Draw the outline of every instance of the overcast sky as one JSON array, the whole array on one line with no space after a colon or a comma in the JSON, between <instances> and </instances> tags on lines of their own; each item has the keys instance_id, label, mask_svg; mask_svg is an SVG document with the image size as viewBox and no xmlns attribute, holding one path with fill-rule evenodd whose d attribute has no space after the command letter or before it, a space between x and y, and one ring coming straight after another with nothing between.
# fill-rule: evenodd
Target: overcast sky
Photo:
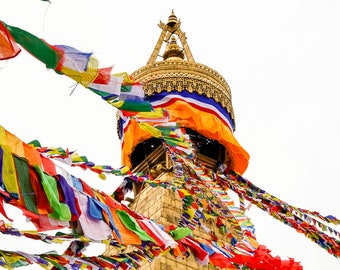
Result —
<instances>
[{"instance_id":1,"label":"overcast sky","mask_svg":"<svg viewBox=\"0 0 340 270\"><path fill-rule=\"evenodd\" d=\"M83 51L93 51L102 67L114 65L113 73L132 72L146 63L160 35L159 20L165 22L173 9L182 23L182 30L186 33L189 46L196 62L202 63L216 70L227 80L232 92L236 123L235 137L249 153L251 158L245 177L266 191L295 206L340 217L339 196L340 185L339 168L340 139L339 106L340 42L339 37L340 15L340 1L327 1L298 0L290 1L228 1L175 0L171 1L52 0L51 4L38 0L0 0L0 19L8 24L22 28L52 44L68 45ZM116 131L116 110L89 91L79 86L72 92L74 81L50 70L24 50L16 58L0 62L0 125L26 142L37 139L45 146L63 147L75 150L97 164L120 166L120 148ZM302 235L253 206L248 214L254 223L258 240L283 259L290 257L301 262L305 269L339 269L340 261ZM118 180L113 176L104 182L96 177L89 177L90 183L111 193ZM0 249L5 249L9 244L1 240Z\"/></svg>"}]
</instances>

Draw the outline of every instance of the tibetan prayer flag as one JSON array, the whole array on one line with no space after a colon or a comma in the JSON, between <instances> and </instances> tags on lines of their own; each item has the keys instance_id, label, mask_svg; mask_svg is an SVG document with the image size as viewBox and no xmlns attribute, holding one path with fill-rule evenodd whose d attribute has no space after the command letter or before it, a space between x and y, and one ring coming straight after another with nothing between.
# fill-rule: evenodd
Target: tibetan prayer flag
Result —
<instances>
[{"instance_id":1,"label":"tibetan prayer flag","mask_svg":"<svg viewBox=\"0 0 340 270\"><path fill-rule=\"evenodd\" d=\"M110 82L111 78L111 73L113 66L109 66L111 67L101 68L98 70L98 74L96 78L93 82L93 83L100 84L108 84Z\"/></svg>"},{"instance_id":2,"label":"tibetan prayer flag","mask_svg":"<svg viewBox=\"0 0 340 270\"><path fill-rule=\"evenodd\" d=\"M122 79L121 77L110 76L110 77L107 83L105 84L98 83L95 81L87 86L88 88L98 95L99 95L105 99L108 99L110 95L110 97L115 98L119 96L120 94Z\"/></svg>"},{"instance_id":3,"label":"tibetan prayer flag","mask_svg":"<svg viewBox=\"0 0 340 270\"><path fill-rule=\"evenodd\" d=\"M78 71L70 68L66 66L62 66L61 69L61 73L66 75L77 82L86 87L95 80L98 74L98 61L95 57L90 57L86 67L86 70L82 71Z\"/></svg>"},{"instance_id":4,"label":"tibetan prayer flag","mask_svg":"<svg viewBox=\"0 0 340 270\"><path fill-rule=\"evenodd\" d=\"M136 114L132 115L134 119L135 118L139 120L137 121L150 122L167 122L169 117L167 111L162 108L153 109L153 110L149 112L139 112Z\"/></svg>"},{"instance_id":5,"label":"tibetan prayer flag","mask_svg":"<svg viewBox=\"0 0 340 270\"><path fill-rule=\"evenodd\" d=\"M160 138L162 134L161 131L149 124L145 122L140 122L139 125L140 128L144 130L149 132L153 137Z\"/></svg>"},{"instance_id":6,"label":"tibetan prayer flag","mask_svg":"<svg viewBox=\"0 0 340 270\"><path fill-rule=\"evenodd\" d=\"M148 241L155 242L155 240L150 236L141 228L136 220L125 211L123 210L117 210L116 212L119 217L124 225L133 232L137 234L143 242L144 241Z\"/></svg>"},{"instance_id":7,"label":"tibetan prayer flag","mask_svg":"<svg viewBox=\"0 0 340 270\"><path fill-rule=\"evenodd\" d=\"M44 173L38 166L34 166L35 169L39 176L42 185L48 200L53 211L49 216L56 219L66 221L70 221L71 219L71 214L70 209L67 204L63 203L60 202L59 197L58 188L57 184L56 179L51 176Z\"/></svg>"},{"instance_id":8,"label":"tibetan prayer flag","mask_svg":"<svg viewBox=\"0 0 340 270\"><path fill-rule=\"evenodd\" d=\"M65 202L68 206L70 209L72 216L71 221L75 221L79 217L81 212L78 202L75 197L75 194L73 189L67 182L67 181L62 175L58 174L59 175L54 176L59 183L61 191L62 191Z\"/></svg>"},{"instance_id":9,"label":"tibetan prayer flag","mask_svg":"<svg viewBox=\"0 0 340 270\"><path fill-rule=\"evenodd\" d=\"M1 164L2 168L2 174L0 177L2 177L2 181L5 187L6 191L14 195L14 194L18 194L19 191L18 186L16 173L14 161L13 156L11 150L8 146L1 146L2 150L2 159L3 163Z\"/></svg>"},{"instance_id":10,"label":"tibetan prayer flag","mask_svg":"<svg viewBox=\"0 0 340 270\"><path fill-rule=\"evenodd\" d=\"M93 240L102 240L109 239L112 234L112 230L106 222L100 219L94 219L89 216L89 206L88 202L89 196L82 192L76 190L75 192L75 196L78 200L81 211L81 216L80 214L78 221L80 226L81 227L76 229L81 229L84 235L85 236Z\"/></svg>"},{"instance_id":11,"label":"tibetan prayer flag","mask_svg":"<svg viewBox=\"0 0 340 270\"><path fill-rule=\"evenodd\" d=\"M120 239L116 234L115 236L116 240L120 243L122 243L126 245L132 244L133 245L141 245L142 242L141 241L140 237L135 233L129 229L124 225L119 217L116 212L118 210L110 206L110 210L114 221L120 233Z\"/></svg>"},{"instance_id":12,"label":"tibetan prayer flag","mask_svg":"<svg viewBox=\"0 0 340 270\"><path fill-rule=\"evenodd\" d=\"M43 40L28 32L24 30L17 27L12 26L5 24L6 28L8 29L15 41L23 47L30 53L39 60L45 64L47 68L55 69L60 60L62 56L60 53L56 51L53 47Z\"/></svg>"},{"instance_id":13,"label":"tibetan prayer flag","mask_svg":"<svg viewBox=\"0 0 340 270\"><path fill-rule=\"evenodd\" d=\"M57 67L56 66L56 71L62 72L62 67L67 68L75 71L82 72L86 71L88 64L88 62L90 58L93 53L85 53L78 50L70 46L64 45L54 45L54 49L55 48L62 52L62 57Z\"/></svg>"},{"instance_id":14,"label":"tibetan prayer flag","mask_svg":"<svg viewBox=\"0 0 340 270\"><path fill-rule=\"evenodd\" d=\"M4 198L3 200L2 196L0 196L0 214L1 214L10 221L13 222L13 218L12 220L7 214L5 210L3 202L4 202Z\"/></svg>"},{"instance_id":15,"label":"tibetan prayer flag","mask_svg":"<svg viewBox=\"0 0 340 270\"><path fill-rule=\"evenodd\" d=\"M207 265L209 261L209 253L200 246L199 243L188 237L187 237L180 240L183 245L190 249L194 256L195 256L196 260L199 265Z\"/></svg>"},{"instance_id":16,"label":"tibetan prayer flag","mask_svg":"<svg viewBox=\"0 0 340 270\"><path fill-rule=\"evenodd\" d=\"M119 97L120 100L126 100L137 101L141 101L144 99L145 95L141 85L135 85L130 87L129 91L126 91L126 89L124 89L124 85L123 84L121 93Z\"/></svg>"},{"instance_id":17,"label":"tibetan prayer flag","mask_svg":"<svg viewBox=\"0 0 340 270\"><path fill-rule=\"evenodd\" d=\"M135 101L131 101L125 100L126 101L116 100L118 101L113 101L109 103L117 108L117 109L122 110L130 111L147 112L152 110L152 106L151 106L150 102L146 101L139 102Z\"/></svg>"},{"instance_id":18,"label":"tibetan prayer flag","mask_svg":"<svg viewBox=\"0 0 340 270\"><path fill-rule=\"evenodd\" d=\"M199 244L203 249L209 253L209 260L212 265L223 268L232 269L237 269L230 261L228 257L218 249L213 246L209 245L206 243L199 243Z\"/></svg>"},{"instance_id":19,"label":"tibetan prayer flag","mask_svg":"<svg viewBox=\"0 0 340 270\"><path fill-rule=\"evenodd\" d=\"M173 240L177 240L182 239L190 235L191 235L192 231L190 228L184 227L179 227L174 230L170 231L170 235L175 239Z\"/></svg>"},{"instance_id":20,"label":"tibetan prayer flag","mask_svg":"<svg viewBox=\"0 0 340 270\"><path fill-rule=\"evenodd\" d=\"M13 155L16 171L17 171L18 181L20 188L20 196L24 197L19 199L24 203L24 204L27 210L37 214L38 212L36 195L30 181L30 177L28 163L22 158L16 157L18 156Z\"/></svg>"},{"instance_id":21,"label":"tibetan prayer flag","mask_svg":"<svg viewBox=\"0 0 340 270\"><path fill-rule=\"evenodd\" d=\"M169 247L170 247L174 248L177 244L177 242L158 225L154 221L147 219L140 219L142 220L137 220L138 222L141 226L152 238L156 240L157 244L164 250Z\"/></svg>"},{"instance_id":22,"label":"tibetan prayer flag","mask_svg":"<svg viewBox=\"0 0 340 270\"><path fill-rule=\"evenodd\" d=\"M117 77L122 77L123 79L123 81L124 85L128 85L130 86L134 84L136 84L128 74L127 72L120 72L122 73L118 73L112 74ZM128 89L127 91L129 91Z\"/></svg>"},{"instance_id":23,"label":"tibetan prayer flag","mask_svg":"<svg viewBox=\"0 0 340 270\"><path fill-rule=\"evenodd\" d=\"M0 22L0 60L4 60L12 58L16 56L20 53L21 49L20 48L14 40L10 33L1 21Z\"/></svg>"}]
</instances>

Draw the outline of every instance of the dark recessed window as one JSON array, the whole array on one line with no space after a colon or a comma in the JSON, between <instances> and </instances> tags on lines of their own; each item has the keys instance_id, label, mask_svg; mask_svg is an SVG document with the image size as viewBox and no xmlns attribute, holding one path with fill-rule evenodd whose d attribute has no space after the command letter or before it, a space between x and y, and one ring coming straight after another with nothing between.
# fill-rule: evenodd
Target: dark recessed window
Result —
<instances>
[{"instance_id":1,"label":"dark recessed window","mask_svg":"<svg viewBox=\"0 0 340 270\"><path fill-rule=\"evenodd\" d=\"M215 160L219 163L223 163L225 158L225 147L216 140L208 138L207 138L196 131L188 128L187 127L186 131L188 135L189 135L195 149L201 154Z\"/></svg>"},{"instance_id":2,"label":"dark recessed window","mask_svg":"<svg viewBox=\"0 0 340 270\"><path fill-rule=\"evenodd\" d=\"M130 158L132 166L132 168L134 168L140 164L140 163L146 159L146 157L150 155L158 146L162 144L162 140L157 138L151 138L137 145L132 153Z\"/></svg>"},{"instance_id":3,"label":"dark recessed window","mask_svg":"<svg viewBox=\"0 0 340 270\"><path fill-rule=\"evenodd\" d=\"M225 160L225 147L216 140L207 138L196 131L188 128L186 128L187 135L189 135L194 147L198 153L211 159L215 160L216 164L222 164ZM162 140L157 138L151 138L139 144L135 148L130 157L132 169L137 167L139 165L144 161L145 161L148 156L162 144Z\"/></svg>"}]
</instances>

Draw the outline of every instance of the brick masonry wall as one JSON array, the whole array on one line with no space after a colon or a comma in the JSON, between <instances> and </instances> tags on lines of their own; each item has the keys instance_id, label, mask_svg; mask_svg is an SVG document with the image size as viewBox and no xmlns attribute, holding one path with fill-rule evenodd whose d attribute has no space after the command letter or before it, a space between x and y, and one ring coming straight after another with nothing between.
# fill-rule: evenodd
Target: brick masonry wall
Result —
<instances>
[{"instance_id":1,"label":"brick masonry wall","mask_svg":"<svg viewBox=\"0 0 340 270\"><path fill-rule=\"evenodd\" d=\"M130 206L135 211L164 225L177 224L180 219L182 212L182 203L180 198L177 193L171 190L160 187L154 188L147 186L138 195ZM185 259L176 259L169 254L155 259L151 264L144 265L141 269L144 270L170 270L174 269L179 270L190 270L197 269L201 270L214 269L220 269L213 266L199 266L192 255ZM210 221L203 224L215 233L215 234L220 240L227 241L227 237L221 234L214 221ZM201 228L198 228L192 233L197 237L210 240L211 236ZM170 178L172 177L171 173L167 173L162 177Z\"/></svg>"}]
</instances>

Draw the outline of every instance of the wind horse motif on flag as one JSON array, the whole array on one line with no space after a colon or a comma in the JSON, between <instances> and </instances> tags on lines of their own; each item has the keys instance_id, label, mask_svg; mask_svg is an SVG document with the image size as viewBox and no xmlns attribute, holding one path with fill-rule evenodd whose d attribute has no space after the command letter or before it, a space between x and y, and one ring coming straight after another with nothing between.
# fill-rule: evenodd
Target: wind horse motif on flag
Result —
<instances>
[{"instance_id":1,"label":"wind horse motif on flag","mask_svg":"<svg viewBox=\"0 0 340 270\"><path fill-rule=\"evenodd\" d=\"M176 123L169 122L167 111L160 107L153 108L148 100L145 100L142 85L136 82L125 73L111 74L112 67L99 68L98 60L94 58L92 53L83 53L72 47L64 45L50 45L45 41L19 28L0 22L0 60L14 58L21 50L19 45L55 72L67 76L99 96L108 103L118 109L120 114L127 119L132 119L138 123L139 127L163 141L163 146L171 158L176 176L171 182L162 181L142 172L131 173L126 166L115 169L108 165L98 165L75 152L59 147L42 147L37 140L27 144L0 126L0 212L7 220L12 221L4 207L4 203L12 204L20 209L23 213L37 228L36 232L19 230L0 219L0 233L19 237L25 237L50 243L69 242L69 246L63 254L51 253L33 254L17 251L0 250L0 266L14 268L35 263L46 269L80 269L86 267L93 269L115 268L128 269L136 269L159 256L170 254L177 258L184 258L192 255L199 265L213 265L217 267L232 269L302 269L301 265L293 259L283 260L270 254L270 250L257 242L254 227L246 215L245 200L257 206L273 217L302 233L335 257L340 258L339 232L324 223L339 225L340 221L332 215L324 216L316 212L294 207L269 194L235 172L214 172L195 160L195 150L184 130ZM183 210L179 224L165 226L138 213L121 203L134 181L140 183L146 183L152 187L160 187L174 189L182 200ZM78 166L96 173L104 180L106 174L122 175L125 179L112 196L94 189L84 181L72 175L62 167L58 166L55 160L61 161L71 166ZM208 219L213 220L221 231L228 236L228 241L220 241L211 234L211 240L195 237L192 232ZM116 254L108 256L101 255L88 257L82 253L89 243L104 243L115 248ZM70 227L71 231L68 235L60 232L53 235L47 235L40 232ZM239 196L239 206L228 196L232 190Z\"/></svg>"}]
</instances>

